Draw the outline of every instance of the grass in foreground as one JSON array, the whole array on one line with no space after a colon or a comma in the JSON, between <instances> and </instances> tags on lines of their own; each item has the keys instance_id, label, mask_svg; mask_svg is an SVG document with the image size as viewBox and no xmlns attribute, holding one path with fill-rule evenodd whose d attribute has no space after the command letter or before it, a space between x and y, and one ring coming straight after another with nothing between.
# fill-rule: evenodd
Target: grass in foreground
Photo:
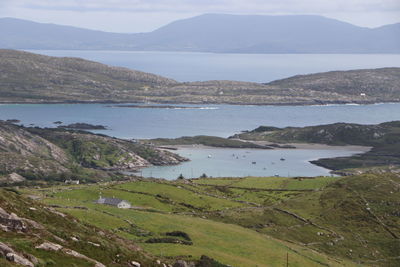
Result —
<instances>
[{"instance_id":1,"label":"grass in foreground","mask_svg":"<svg viewBox=\"0 0 400 267\"><path fill-rule=\"evenodd\" d=\"M321 190L337 179L323 177L310 179L272 178L262 178L251 177L243 179L210 179L187 181L172 181L148 180L124 183L51 188L34 192L42 197L45 203L59 205L61 210L74 216L87 223L103 229L111 231L122 237L138 243L148 252L162 258L174 258L197 259L202 255L208 255L223 263L235 266L283 266L286 262L286 255L289 254L290 266L318 266L327 264L331 266L354 265L349 261L341 259L337 260L302 246L272 238L266 234L229 216L241 213L243 218L250 221L253 214L247 212L264 208L271 208L279 203L308 193L312 190ZM190 235L193 245L188 245L165 243L147 243L148 239L166 238L166 232L181 231ZM92 203L99 197L100 191L103 196L118 197L130 201L137 209L124 210ZM75 207L85 207L86 209L72 208ZM213 182L218 186L211 186Z\"/></svg>"}]
</instances>

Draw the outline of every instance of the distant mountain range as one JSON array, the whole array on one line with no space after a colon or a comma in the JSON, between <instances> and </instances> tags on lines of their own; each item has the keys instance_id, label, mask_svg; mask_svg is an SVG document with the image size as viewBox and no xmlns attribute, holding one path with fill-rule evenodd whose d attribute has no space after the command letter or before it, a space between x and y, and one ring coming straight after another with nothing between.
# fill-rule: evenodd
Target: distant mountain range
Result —
<instances>
[{"instance_id":1,"label":"distant mountain range","mask_svg":"<svg viewBox=\"0 0 400 267\"><path fill-rule=\"evenodd\" d=\"M373 29L360 27L340 21L320 16L302 15L272 16L208 14L173 22L152 32L128 34L110 33L52 24L46 24L11 18L0 18L0 48L17 49L50 49L111 50L143 50L176 51L212 52L221 53L400 53L400 23L388 25Z\"/></svg>"}]
</instances>

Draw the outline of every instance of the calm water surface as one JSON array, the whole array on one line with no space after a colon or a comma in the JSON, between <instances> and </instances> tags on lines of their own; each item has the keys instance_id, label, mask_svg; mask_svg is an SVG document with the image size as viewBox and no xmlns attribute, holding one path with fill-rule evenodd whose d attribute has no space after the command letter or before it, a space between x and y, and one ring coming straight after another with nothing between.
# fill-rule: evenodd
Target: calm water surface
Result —
<instances>
[{"instance_id":1,"label":"calm water surface","mask_svg":"<svg viewBox=\"0 0 400 267\"><path fill-rule=\"evenodd\" d=\"M261 82L267 82L295 75L338 70L343 70L388 67L400 67L400 54L285 54L225 54L178 52L152 52L146 51L142 52L130 51L98 51L54 50L33 50L31 52L53 56L79 57L90 60L101 62L109 65L120 66L161 75L181 81L227 80L235 80Z\"/></svg>"},{"instance_id":2,"label":"calm water surface","mask_svg":"<svg viewBox=\"0 0 400 267\"><path fill-rule=\"evenodd\" d=\"M314 165L308 162L319 158L325 158L354 155L361 152L356 150L316 150L312 149L284 150L235 149L203 148L198 149L192 148L181 148L176 152L192 160L177 166L153 166L142 170L140 174L145 177L175 179L181 174L186 178L195 178L200 177L204 172L207 176L218 177L269 176L273 176L277 175L285 177L298 176L323 176L330 175L329 170Z\"/></svg>"},{"instance_id":3,"label":"calm water surface","mask_svg":"<svg viewBox=\"0 0 400 267\"><path fill-rule=\"evenodd\" d=\"M55 127L53 122L61 120L65 124L80 122L106 125L110 130L96 132L122 138L151 138L164 137L171 138L183 136L204 135L210 135L226 137L244 130L251 130L261 125L281 127L290 126L304 126L324 124L339 122L348 122L364 124L372 124L395 120L400 120L400 103L394 104L358 105L310 106L246 106L224 105L189 105L194 109L130 108L113 108L105 104L14 104L0 105L0 119L19 119L25 125L33 125L43 127Z\"/></svg>"},{"instance_id":4,"label":"calm water surface","mask_svg":"<svg viewBox=\"0 0 400 267\"><path fill-rule=\"evenodd\" d=\"M227 137L240 131L253 129L261 125L265 125L281 127L288 126L302 126L324 124L338 122L349 122L371 124L400 119L400 104L352 105L312 106L244 106L222 105L191 105L194 109L128 108L112 108L104 104L43 104L37 105L29 104L8 104L0 106L0 119L19 119L24 126L31 124L42 127L55 127L54 121L61 121L65 124L83 122L108 126L110 130L96 131L97 132L121 138L144 138L192 136L201 134ZM361 151L335 150L244 150L214 149L182 149L177 152L193 160L179 166L163 167L152 167L141 171L145 177L162 177L174 179L182 173L186 177L197 177L204 173L210 176L245 176L249 175L262 176L276 175L285 176L309 176L328 175L328 170L312 165L308 161L312 159L350 155ZM238 160L232 155L240 155ZM286 158L285 162L279 159Z\"/></svg>"}]
</instances>

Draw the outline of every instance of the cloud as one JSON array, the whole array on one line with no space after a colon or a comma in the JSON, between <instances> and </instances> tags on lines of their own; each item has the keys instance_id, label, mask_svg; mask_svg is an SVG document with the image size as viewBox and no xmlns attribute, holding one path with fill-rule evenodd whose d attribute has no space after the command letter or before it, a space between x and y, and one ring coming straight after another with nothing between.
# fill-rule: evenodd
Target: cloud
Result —
<instances>
[{"instance_id":1,"label":"cloud","mask_svg":"<svg viewBox=\"0 0 400 267\"><path fill-rule=\"evenodd\" d=\"M400 11L400 0L84 0L86 1L76 0L1 0L3 5L9 5L14 7L49 10L63 10L87 12L89 11L108 12L189 12L203 13L207 12L236 13L322 13L351 12L360 12L371 11L375 12L396 11Z\"/></svg>"}]
</instances>

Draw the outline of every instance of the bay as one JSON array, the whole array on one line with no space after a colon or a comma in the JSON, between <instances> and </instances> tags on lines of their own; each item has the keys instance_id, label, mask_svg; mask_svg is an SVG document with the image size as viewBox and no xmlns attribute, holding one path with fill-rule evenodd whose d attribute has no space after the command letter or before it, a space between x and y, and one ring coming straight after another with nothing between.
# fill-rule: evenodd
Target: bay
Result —
<instances>
[{"instance_id":1,"label":"bay","mask_svg":"<svg viewBox=\"0 0 400 267\"><path fill-rule=\"evenodd\" d=\"M209 135L227 137L243 130L250 130L262 125L281 127L290 126L303 126L325 124L339 122L349 122L367 124L373 124L400 119L400 103L370 105L341 105L319 106L247 106L225 105L187 105L193 109L170 108L137 108L123 107L113 108L106 104L8 104L0 105L0 119L19 119L23 125L46 127L55 127L54 121L62 121L64 125L77 122L106 125L109 130L98 130L94 132L127 139L150 138L164 137L173 138L182 136ZM197 177L204 173L210 176L269 176L273 175L288 176L310 176L329 175L329 170L310 164L310 160L327 157L347 156L363 152L359 150L340 149L258 150L235 150L212 148L205 149L190 148L177 150L178 153L192 160L178 166L154 167L142 169L142 176L147 177L155 177L175 179L182 173L186 177ZM231 155L240 155L239 160ZM282 157L286 161L279 161Z\"/></svg>"},{"instance_id":2,"label":"bay","mask_svg":"<svg viewBox=\"0 0 400 267\"><path fill-rule=\"evenodd\" d=\"M141 51L91 51L69 50L29 50L32 52L51 56L64 57L78 57L99 62L110 65L123 67L152 73L175 79L182 82L187 81L226 80L236 80L254 82L268 82L296 75L337 70L345 70L390 67L400 67L400 54L227 54L205 53L175 52Z\"/></svg>"},{"instance_id":3,"label":"bay","mask_svg":"<svg viewBox=\"0 0 400 267\"><path fill-rule=\"evenodd\" d=\"M176 179L181 175L187 178L198 178L204 174L210 177L236 177L257 176L262 177L279 176L283 177L304 176L331 176L329 170L312 164L309 161L321 158L328 158L353 155L362 152L356 148L352 149L337 148L331 149L283 149L272 150L250 149L231 149L209 148L194 148L179 148L177 153L192 160L176 166L151 166L140 171L140 175L144 177L163 178L171 180Z\"/></svg>"},{"instance_id":4,"label":"bay","mask_svg":"<svg viewBox=\"0 0 400 267\"><path fill-rule=\"evenodd\" d=\"M400 103L370 105L341 105L319 106L250 106L228 105L185 105L185 107L192 107L192 109L181 109L176 105L177 109L155 108L146 108L112 107L106 104L6 104L0 105L0 119L19 119L25 126L55 127L54 121L62 121L64 125L79 122L107 126L109 130L98 130L94 132L127 139L145 139L162 137L167 138L174 138L183 136L208 135L227 137L243 130L251 130L261 125L278 127L295 126L307 126L342 122L366 124L374 124L389 121L400 120Z\"/></svg>"}]
</instances>

